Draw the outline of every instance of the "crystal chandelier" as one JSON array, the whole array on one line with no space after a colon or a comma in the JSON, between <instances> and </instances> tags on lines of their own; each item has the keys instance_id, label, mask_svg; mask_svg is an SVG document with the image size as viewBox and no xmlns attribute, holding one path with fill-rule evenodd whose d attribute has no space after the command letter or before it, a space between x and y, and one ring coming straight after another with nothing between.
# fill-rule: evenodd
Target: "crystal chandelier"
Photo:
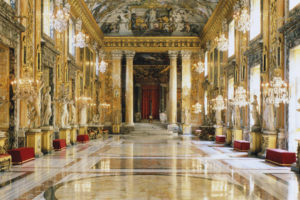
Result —
<instances>
[{"instance_id":1,"label":"crystal chandelier","mask_svg":"<svg viewBox=\"0 0 300 200\"><path fill-rule=\"evenodd\" d=\"M12 84L15 95L14 94L15 98L26 99L30 97L35 95L36 91L35 89L39 82L38 80L34 81L33 79L27 77L23 77L25 78L22 78L15 80L10 84Z\"/></svg>"},{"instance_id":2,"label":"crystal chandelier","mask_svg":"<svg viewBox=\"0 0 300 200\"><path fill-rule=\"evenodd\" d=\"M234 19L235 19L237 23L236 24L236 28L237 30L242 32L245 33L250 30L250 16L248 11L247 8L249 4L249 1L247 0L238 0L235 5L234 8Z\"/></svg>"},{"instance_id":3,"label":"crystal chandelier","mask_svg":"<svg viewBox=\"0 0 300 200\"><path fill-rule=\"evenodd\" d=\"M226 108L225 106L224 99L222 95L218 95L216 99L213 100L213 109L216 110L220 111L225 109Z\"/></svg>"},{"instance_id":4,"label":"crystal chandelier","mask_svg":"<svg viewBox=\"0 0 300 200\"><path fill-rule=\"evenodd\" d=\"M280 103L287 104L289 103L289 93L287 83L281 78L280 73L278 73L274 75L273 80L268 83L262 84L263 88L264 88L263 92L263 96L267 103L276 105L275 106L275 107L279 107Z\"/></svg>"},{"instance_id":5,"label":"crystal chandelier","mask_svg":"<svg viewBox=\"0 0 300 200\"><path fill-rule=\"evenodd\" d=\"M102 59L102 60L100 64L99 70L101 73L105 73L105 72L107 68L107 63Z\"/></svg>"},{"instance_id":6,"label":"crystal chandelier","mask_svg":"<svg viewBox=\"0 0 300 200\"><path fill-rule=\"evenodd\" d=\"M52 16L51 16L54 29L61 33L62 32L66 30L68 26L68 21L70 16L69 11L70 13L70 6L67 2L63 7L62 4L62 0L56 0L56 5L58 8L58 10L55 15L54 12Z\"/></svg>"},{"instance_id":7,"label":"crystal chandelier","mask_svg":"<svg viewBox=\"0 0 300 200\"><path fill-rule=\"evenodd\" d=\"M194 64L195 68L195 71L200 74L204 72L205 70L205 66L203 62L201 61L200 61L196 64Z\"/></svg>"},{"instance_id":8,"label":"crystal chandelier","mask_svg":"<svg viewBox=\"0 0 300 200\"><path fill-rule=\"evenodd\" d=\"M243 86L239 86L235 92L235 96L233 100L233 105L236 105L240 107L244 107L248 105L249 103L248 99L247 98L247 93L245 89L244 90Z\"/></svg>"},{"instance_id":9,"label":"crystal chandelier","mask_svg":"<svg viewBox=\"0 0 300 200\"><path fill-rule=\"evenodd\" d=\"M201 112L202 112L202 105L201 104L197 102L195 105L192 105L193 113L198 114Z\"/></svg>"},{"instance_id":10,"label":"crystal chandelier","mask_svg":"<svg viewBox=\"0 0 300 200\"><path fill-rule=\"evenodd\" d=\"M229 47L229 42L227 38L226 39L225 35L227 24L226 20L225 19L222 23L222 32L219 37L216 38L217 47L219 51L227 51Z\"/></svg>"},{"instance_id":11,"label":"crystal chandelier","mask_svg":"<svg viewBox=\"0 0 300 200\"><path fill-rule=\"evenodd\" d=\"M88 38L88 36L81 31L82 29L82 22L83 21L79 20L78 21L76 24L76 29L78 32L75 36L75 47L83 48L87 46L87 42L86 42Z\"/></svg>"}]
</instances>

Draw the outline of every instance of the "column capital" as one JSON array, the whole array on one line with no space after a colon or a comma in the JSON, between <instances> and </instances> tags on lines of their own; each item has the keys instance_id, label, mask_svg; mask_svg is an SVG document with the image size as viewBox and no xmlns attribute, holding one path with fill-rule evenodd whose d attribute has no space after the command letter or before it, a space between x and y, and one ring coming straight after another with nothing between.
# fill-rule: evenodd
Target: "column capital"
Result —
<instances>
[{"instance_id":1,"label":"column capital","mask_svg":"<svg viewBox=\"0 0 300 200\"><path fill-rule=\"evenodd\" d=\"M191 58L192 52L193 51L186 50L182 50L181 53L182 58L189 59Z\"/></svg>"},{"instance_id":2,"label":"column capital","mask_svg":"<svg viewBox=\"0 0 300 200\"><path fill-rule=\"evenodd\" d=\"M113 50L112 52L111 50L112 59L121 59L123 55L123 52L120 50Z\"/></svg>"},{"instance_id":3,"label":"column capital","mask_svg":"<svg viewBox=\"0 0 300 200\"><path fill-rule=\"evenodd\" d=\"M170 58L177 58L178 54L178 51L169 50L168 53Z\"/></svg>"},{"instance_id":4,"label":"column capital","mask_svg":"<svg viewBox=\"0 0 300 200\"><path fill-rule=\"evenodd\" d=\"M136 52L135 51L131 51L128 50L124 51L124 52L126 56L126 58L134 58Z\"/></svg>"}]
</instances>

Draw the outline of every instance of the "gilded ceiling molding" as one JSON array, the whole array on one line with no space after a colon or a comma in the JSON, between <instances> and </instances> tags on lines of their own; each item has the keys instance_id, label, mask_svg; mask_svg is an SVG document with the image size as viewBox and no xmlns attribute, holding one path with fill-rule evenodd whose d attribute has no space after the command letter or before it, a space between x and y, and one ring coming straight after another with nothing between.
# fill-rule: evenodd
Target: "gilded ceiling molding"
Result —
<instances>
[{"instance_id":1,"label":"gilded ceiling molding","mask_svg":"<svg viewBox=\"0 0 300 200\"><path fill-rule=\"evenodd\" d=\"M90 11L83 0L68 0L68 1L71 6L71 11L74 15L82 20L84 28L85 28L91 38L98 42L99 45L102 46L104 37L102 32L95 20Z\"/></svg>"},{"instance_id":2,"label":"gilded ceiling molding","mask_svg":"<svg viewBox=\"0 0 300 200\"><path fill-rule=\"evenodd\" d=\"M193 37L104 37L104 47L105 51L111 51L116 49L123 50L130 50L140 52L165 52L169 50L189 50L194 52L199 51L200 45L200 41L199 37Z\"/></svg>"},{"instance_id":3,"label":"gilded ceiling molding","mask_svg":"<svg viewBox=\"0 0 300 200\"><path fill-rule=\"evenodd\" d=\"M205 45L207 41L213 41L217 35L221 30L222 22L225 19L227 19L229 14L233 12L233 8L235 3L237 0L220 0L216 8L213 13L204 27L202 32L200 36L202 44L203 45Z\"/></svg>"}]
</instances>

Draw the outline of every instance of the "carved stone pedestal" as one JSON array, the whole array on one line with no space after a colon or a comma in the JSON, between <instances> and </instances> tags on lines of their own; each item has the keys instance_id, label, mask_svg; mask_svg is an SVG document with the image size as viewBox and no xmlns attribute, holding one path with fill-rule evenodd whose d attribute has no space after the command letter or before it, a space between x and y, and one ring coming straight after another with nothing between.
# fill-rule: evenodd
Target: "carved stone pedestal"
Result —
<instances>
[{"instance_id":1,"label":"carved stone pedestal","mask_svg":"<svg viewBox=\"0 0 300 200\"><path fill-rule=\"evenodd\" d=\"M257 132L251 132L250 135L250 153L252 154L256 154L260 152L261 150L262 134L263 133Z\"/></svg>"},{"instance_id":2,"label":"carved stone pedestal","mask_svg":"<svg viewBox=\"0 0 300 200\"><path fill-rule=\"evenodd\" d=\"M216 128L215 135L218 136L223 135L223 127L221 126L216 126L215 130Z\"/></svg>"},{"instance_id":3,"label":"carved stone pedestal","mask_svg":"<svg viewBox=\"0 0 300 200\"><path fill-rule=\"evenodd\" d=\"M269 131L265 130L264 132L263 130L262 138L261 147L261 151L258 155L258 157L263 158L267 157L266 156L266 150L269 148L274 149L272 148L276 148L277 139L277 135L275 131Z\"/></svg>"},{"instance_id":4,"label":"carved stone pedestal","mask_svg":"<svg viewBox=\"0 0 300 200\"><path fill-rule=\"evenodd\" d=\"M30 147L34 148L35 157L40 157L44 154L41 152L42 148L42 134L41 129L30 129L26 134L26 147Z\"/></svg>"},{"instance_id":5,"label":"carved stone pedestal","mask_svg":"<svg viewBox=\"0 0 300 200\"><path fill-rule=\"evenodd\" d=\"M292 170L293 171L297 173L300 173L300 140L297 140L298 142L297 154L297 158L296 163L292 164L291 168Z\"/></svg>"},{"instance_id":6,"label":"carved stone pedestal","mask_svg":"<svg viewBox=\"0 0 300 200\"><path fill-rule=\"evenodd\" d=\"M232 129L228 128L226 131L226 145L231 145L232 143Z\"/></svg>"},{"instance_id":7,"label":"carved stone pedestal","mask_svg":"<svg viewBox=\"0 0 300 200\"><path fill-rule=\"evenodd\" d=\"M169 124L167 128L169 130L167 131L172 131L174 133L178 133L179 128L177 124Z\"/></svg>"},{"instance_id":8,"label":"carved stone pedestal","mask_svg":"<svg viewBox=\"0 0 300 200\"><path fill-rule=\"evenodd\" d=\"M59 139L65 139L67 147L68 146L70 145L70 138L71 140L70 133L71 127L64 127L66 128L61 128L59 132Z\"/></svg>"},{"instance_id":9,"label":"carved stone pedestal","mask_svg":"<svg viewBox=\"0 0 300 200\"><path fill-rule=\"evenodd\" d=\"M87 130L88 126L86 125L80 125L79 130L79 135L86 135L87 134Z\"/></svg>"},{"instance_id":10,"label":"carved stone pedestal","mask_svg":"<svg viewBox=\"0 0 300 200\"><path fill-rule=\"evenodd\" d=\"M243 133L242 129L233 129L232 132L232 144L231 145L233 146L234 141L239 140L243 140Z\"/></svg>"},{"instance_id":11,"label":"carved stone pedestal","mask_svg":"<svg viewBox=\"0 0 300 200\"><path fill-rule=\"evenodd\" d=\"M40 128L42 129L42 152L45 153L51 153L52 149L53 150L52 146L53 138L53 127L51 126L46 126L48 127L44 127Z\"/></svg>"},{"instance_id":12,"label":"carved stone pedestal","mask_svg":"<svg viewBox=\"0 0 300 200\"><path fill-rule=\"evenodd\" d=\"M78 126L72 126L71 130L70 131L70 143L73 145L75 145L77 141L77 134Z\"/></svg>"},{"instance_id":13,"label":"carved stone pedestal","mask_svg":"<svg viewBox=\"0 0 300 200\"><path fill-rule=\"evenodd\" d=\"M190 135L192 132L192 126L187 124L183 124L182 127L182 131L184 135Z\"/></svg>"},{"instance_id":14,"label":"carved stone pedestal","mask_svg":"<svg viewBox=\"0 0 300 200\"><path fill-rule=\"evenodd\" d=\"M112 130L113 134L120 134L120 125L112 125Z\"/></svg>"}]
</instances>

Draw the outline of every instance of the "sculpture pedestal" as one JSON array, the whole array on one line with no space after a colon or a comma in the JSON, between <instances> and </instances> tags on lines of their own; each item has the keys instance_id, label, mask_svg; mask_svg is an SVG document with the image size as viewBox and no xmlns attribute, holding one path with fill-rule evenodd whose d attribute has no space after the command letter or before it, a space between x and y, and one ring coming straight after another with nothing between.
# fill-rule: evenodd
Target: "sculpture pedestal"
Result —
<instances>
[{"instance_id":1,"label":"sculpture pedestal","mask_svg":"<svg viewBox=\"0 0 300 200\"><path fill-rule=\"evenodd\" d=\"M61 128L59 132L59 139L64 139L66 141L66 145L69 146L70 144L70 133L71 127L67 127L65 128Z\"/></svg>"},{"instance_id":2,"label":"sculpture pedestal","mask_svg":"<svg viewBox=\"0 0 300 200\"><path fill-rule=\"evenodd\" d=\"M112 130L113 134L120 134L120 125L112 125Z\"/></svg>"},{"instance_id":3,"label":"sculpture pedestal","mask_svg":"<svg viewBox=\"0 0 300 200\"><path fill-rule=\"evenodd\" d=\"M300 140L297 140L298 144L297 151L297 158L296 163L292 164L291 168L292 170L293 171L297 173L300 173Z\"/></svg>"},{"instance_id":4,"label":"sculpture pedestal","mask_svg":"<svg viewBox=\"0 0 300 200\"><path fill-rule=\"evenodd\" d=\"M218 136L223 135L223 127L221 126L216 126L215 130L216 128L215 135Z\"/></svg>"},{"instance_id":5,"label":"sculpture pedestal","mask_svg":"<svg viewBox=\"0 0 300 200\"><path fill-rule=\"evenodd\" d=\"M191 125L185 124L182 125L182 130L183 134L188 135L190 135L192 133L192 129Z\"/></svg>"},{"instance_id":6,"label":"sculpture pedestal","mask_svg":"<svg viewBox=\"0 0 300 200\"><path fill-rule=\"evenodd\" d=\"M231 145L232 143L232 129L228 128L226 131L226 145Z\"/></svg>"},{"instance_id":7,"label":"sculpture pedestal","mask_svg":"<svg viewBox=\"0 0 300 200\"><path fill-rule=\"evenodd\" d=\"M52 149L53 133L53 127L51 126L46 126L48 127L44 127L40 128L42 129L42 152L45 153L51 153Z\"/></svg>"},{"instance_id":8,"label":"sculpture pedestal","mask_svg":"<svg viewBox=\"0 0 300 200\"><path fill-rule=\"evenodd\" d=\"M232 144L231 144L233 147L234 141L239 140L243 140L243 131L240 129L233 129L232 132Z\"/></svg>"},{"instance_id":9,"label":"sculpture pedestal","mask_svg":"<svg viewBox=\"0 0 300 200\"><path fill-rule=\"evenodd\" d=\"M264 132L263 130L262 138L261 147L261 151L258 155L258 157L263 158L267 157L266 156L266 151L268 148L273 149L277 148L276 147L277 140L277 136L276 131L269 131L265 130Z\"/></svg>"},{"instance_id":10,"label":"sculpture pedestal","mask_svg":"<svg viewBox=\"0 0 300 200\"><path fill-rule=\"evenodd\" d=\"M73 126L70 131L70 143L73 145L75 145L77 141L77 131L78 127L77 126Z\"/></svg>"},{"instance_id":11,"label":"sculpture pedestal","mask_svg":"<svg viewBox=\"0 0 300 200\"><path fill-rule=\"evenodd\" d=\"M251 132L250 135L250 153L252 154L256 154L260 152L261 150L261 149L262 133L258 132Z\"/></svg>"},{"instance_id":12,"label":"sculpture pedestal","mask_svg":"<svg viewBox=\"0 0 300 200\"><path fill-rule=\"evenodd\" d=\"M77 135L86 135L87 134L87 130L88 126L86 125L80 125L79 130L79 134Z\"/></svg>"},{"instance_id":13,"label":"sculpture pedestal","mask_svg":"<svg viewBox=\"0 0 300 200\"><path fill-rule=\"evenodd\" d=\"M30 147L35 149L34 150L35 157L39 157L43 155L42 151L41 153L42 147L41 149L42 143L42 134L41 129L30 129L26 134L26 147Z\"/></svg>"}]
</instances>

